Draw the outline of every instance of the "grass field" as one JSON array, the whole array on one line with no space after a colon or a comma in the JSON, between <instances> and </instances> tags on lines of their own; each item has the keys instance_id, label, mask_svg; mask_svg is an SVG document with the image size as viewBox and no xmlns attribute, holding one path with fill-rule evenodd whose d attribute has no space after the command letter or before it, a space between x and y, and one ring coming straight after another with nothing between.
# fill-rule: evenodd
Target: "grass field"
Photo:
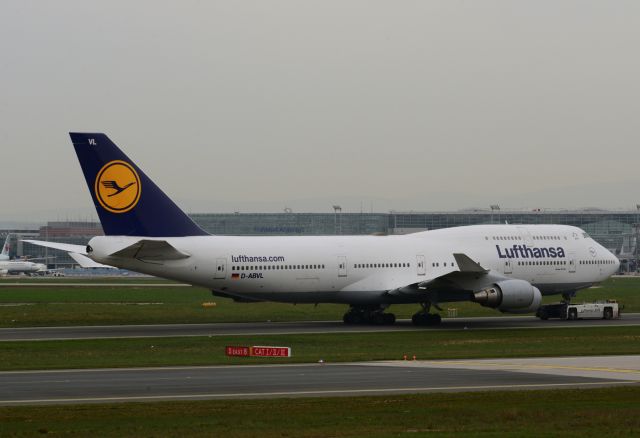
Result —
<instances>
[{"instance_id":1,"label":"grass field","mask_svg":"<svg viewBox=\"0 0 640 438\"><path fill-rule=\"evenodd\" d=\"M62 277L40 276L18 276L12 275L10 276L0 277L0 285L13 283L24 284L28 284L63 283L129 283L133 284L176 283L172 281L156 277L135 275L129 276L76 276Z\"/></svg>"},{"instance_id":2,"label":"grass field","mask_svg":"<svg viewBox=\"0 0 640 438\"><path fill-rule=\"evenodd\" d=\"M160 366L181 365L208 365L316 362L321 359L328 363L349 361L400 360L405 355L422 359L488 358L630 354L640 354L640 327L582 327L566 329L549 329L430 331L283 335L161 338L6 342L0 343L0 370L7 370ZM276 345L292 347L292 357L273 359L247 358L229 358L224 355L225 345Z\"/></svg>"},{"instance_id":3,"label":"grass field","mask_svg":"<svg viewBox=\"0 0 640 438\"><path fill-rule=\"evenodd\" d=\"M598 437L637 436L640 432L640 386L600 389L403 395L364 397L182 402L168 402L32 407L0 407L0 436L5 437L41 436L48 434L56 436L105 437L140 436L167 437L227 437L232 438L259 437L423 437L428 436L451 437L489 437L500 436L523 437Z\"/></svg>"},{"instance_id":4,"label":"grass field","mask_svg":"<svg viewBox=\"0 0 640 438\"><path fill-rule=\"evenodd\" d=\"M397 395L392 396L137 403L85 405L0 407L0 437L54 436L255 437L393 437L454 436L577 437L634 436L640 433L640 386L604 389ZM392 360L415 355L420 359L439 359L627 354L640 354L640 327L582 327L541 329L433 331L429 329L404 332L162 338L11 342L0 342L0 370L275 363ZM249 321L339 320L347 307L339 305L300 306L272 303L242 304L212 297L206 289L187 287L141 287L134 279L128 287L38 287L38 280L27 280L28 286L14 287L0 285L0 326L23 326L224 322ZM640 278L618 278L607 281L602 287L581 292L576 301L615 298L624 303L627 311L640 311ZM293 357L286 359L225 358L225 345L286 345L292 347ZM499 316L498 312L469 303L455 304L460 316ZM400 318L409 317L418 306L393 306L393 310ZM216 301L217 307L203 309L201 302ZM153 280L143 280L143 284L153 284ZM117 278L106 282L123 282Z\"/></svg>"},{"instance_id":5,"label":"grass field","mask_svg":"<svg viewBox=\"0 0 640 438\"><path fill-rule=\"evenodd\" d=\"M142 287L138 284L152 284L159 280L149 279L113 279L109 282L131 283L127 286L73 287L58 287L38 286L38 282L69 282L67 278L57 279L23 279L29 286L2 286L16 280L6 279L0 282L0 327L82 325L179 323L234 322L248 321L339 320L347 309L346 305L321 304L316 307L312 305L297 305L274 303L235 303L228 299L213 297L207 289L192 287ZM576 301L615 298L624 304L626 312L640 312L640 278L612 278L598 287L579 292ZM457 308L459 316L500 316L499 312L466 302L444 305ZM408 318L418 309L418 305L396 305L390 309L400 318ZM216 302L216 307L202 308L202 302ZM557 296L545 297L545 303L559 300Z\"/></svg>"}]
</instances>

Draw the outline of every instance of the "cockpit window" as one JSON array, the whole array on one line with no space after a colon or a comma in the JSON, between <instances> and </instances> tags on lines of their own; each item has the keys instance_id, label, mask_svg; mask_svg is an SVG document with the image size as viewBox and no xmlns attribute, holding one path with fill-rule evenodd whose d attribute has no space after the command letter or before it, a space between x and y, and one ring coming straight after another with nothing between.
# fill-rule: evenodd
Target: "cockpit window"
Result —
<instances>
[{"instance_id":1,"label":"cockpit window","mask_svg":"<svg viewBox=\"0 0 640 438\"><path fill-rule=\"evenodd\" d=\"M587 234L589 233L584 232L582 233L584 238L589 238L591 237Z\"/></svg>"}]
</instances>

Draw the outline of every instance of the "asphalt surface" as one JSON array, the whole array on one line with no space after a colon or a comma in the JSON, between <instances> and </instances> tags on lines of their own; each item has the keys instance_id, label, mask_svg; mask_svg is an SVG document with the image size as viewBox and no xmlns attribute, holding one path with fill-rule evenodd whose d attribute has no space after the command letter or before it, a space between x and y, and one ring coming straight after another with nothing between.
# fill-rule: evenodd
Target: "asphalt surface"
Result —
<instances>
[{"instance_id":1,"label":"asphalt surface","mask_svg":"<svg viewBox=\"0 0 640 438\"><path fill-rule=\"evenodd\" d=\"M582 320L574 321L552 320L542 321L537 318L528 316L505 317L465 318L443 319L442 325L435 327L414 327L409 320L401 320L391 326L370 326L364 325L348 326L339 321L285 322L281 323L267 322L243 323L183 324L155 325L87 326L53 327L0 328L0 341L52 340L83 339L162 337L210 336L282 334L374 332L405 331L458 330L471 329L475 330L528 328L533 329L548 328L621 326L640 326L640 313L633 314L623 314L622 318L611 320Z\"/></svg>"},{"instance_id":2,"label":"asphalt surface","mask_svg":"<svg viewBox=\"0 0 640 438\"><path fill-rule=\"evenodd\" d=\"M640 380L640 358L633 356L613 356L606 358L565 358L558 364L554 358L535 359L540 363L527 363L527 359L520 359L518 363L500 363L500 358L489 361L427 361L376 362L364 363L285 365L190 367L115 369L0 372L0 405L176 400L368 395L373 394L492 390L510 390L579 387L593 387L637 384ZM590 360L595 360L600 366L590 365ZM613 365L607 365L612 358L616 361ZM600 372L595 378L588 373Z\"/></svg>"}]
</instances>

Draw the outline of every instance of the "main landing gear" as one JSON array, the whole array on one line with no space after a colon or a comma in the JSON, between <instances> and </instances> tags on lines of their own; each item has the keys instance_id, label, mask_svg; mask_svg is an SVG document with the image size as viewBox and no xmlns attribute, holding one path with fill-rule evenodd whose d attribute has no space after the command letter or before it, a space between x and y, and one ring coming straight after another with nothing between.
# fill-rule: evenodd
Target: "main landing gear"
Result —
<instances>
[{"instance_id":1,"label":"main landing gear","mask_svg":"<svg viewBox=\"0 0 640 438\"><path fill-rule=\"evenodd\" d=\"M350 325L362 324L363 325L391 325L395 323L396 318L393 313L385 313L383 308L380 307L374 308L361 307L351 306L350 310L344 314L343 319L344 323Z\"/></svg>"},{"instance_id":2,"label":"main landing gear","mask_svg":"<svg viewBox=\"0 0 640 438\"><path fill-rule=\"evenodd\" d=\"M421 326L430 326L439 325L441 322L441 316L438 314L433 314L429 313L431 303L421 303L422 310L416 313L412 317L412 321L414 325Z\"/></svg>"}]
</instances>

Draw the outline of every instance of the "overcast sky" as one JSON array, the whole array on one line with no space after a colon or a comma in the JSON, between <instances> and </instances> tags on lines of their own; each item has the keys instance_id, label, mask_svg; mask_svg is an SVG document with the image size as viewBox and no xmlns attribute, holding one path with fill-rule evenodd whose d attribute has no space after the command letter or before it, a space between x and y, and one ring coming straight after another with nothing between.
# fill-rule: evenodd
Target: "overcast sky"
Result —
<instances>
[{"instance_id":1,"label":"overcast sky","mask_svg":"<svg viewBox=\"0 0 640 438\"><path fill-rule=\"evenodd\" d=\"M490 204L519 208L598 207L635 209L640 200L640 1L455 1L331 1L52 1L4 0L0 17L0 134L2 201L0 220L43 220L95 218L93 206L67 133L71 131L105 132L185 210L192 212L307 211L329 212L336 202L346 211L435 210L486 207Z\"/></svg>"}]
</instances>

